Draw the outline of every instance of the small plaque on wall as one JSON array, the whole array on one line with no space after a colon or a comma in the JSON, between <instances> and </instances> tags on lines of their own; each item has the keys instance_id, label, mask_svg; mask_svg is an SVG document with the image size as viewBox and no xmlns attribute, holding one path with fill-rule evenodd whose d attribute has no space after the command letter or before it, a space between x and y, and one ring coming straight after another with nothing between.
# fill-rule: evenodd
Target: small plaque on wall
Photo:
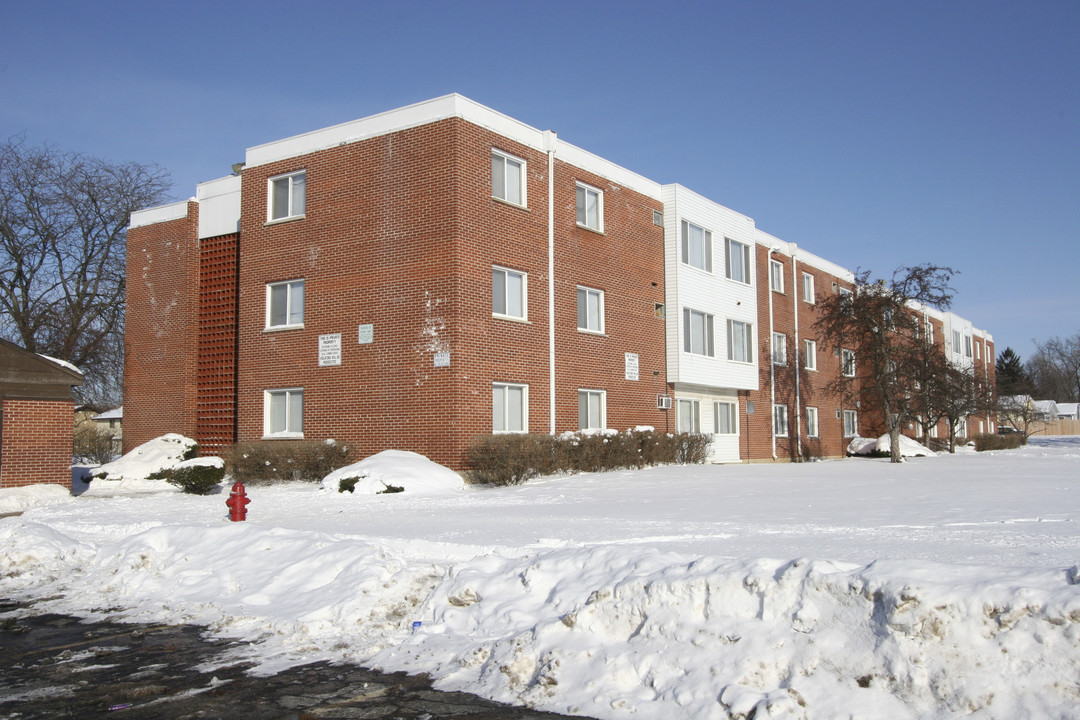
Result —
<instances>
[{"instance_id":1,"label":"small plaque on wall","mask_svg":"<svg viewBox=\"0 0 1080 720\"><path fill-rule=\"evenodd\" d=\"M373 344L373 324L362 324L358 326L358 343L362 345L365 344Z\"/></svg>"},{"instance_id":2,"label":"small plaque on wall","mask_svg":"<svg viewBox=\"0 0 1080 720\"><path fill-rule=\"evenodd\" d=\"M631 381L639 381L639 356L634 353L625 353L625 379Z\"/></svg>"},{"instance_id":3,"label":"small plaque on wall","mask_svg":"<svg viewBox=\"0 0 1080 720\"><path fill-rule=\"evenodd\" d=\"M341 333L319 335L319 358L318 363L320 367L331 366L336 366L341 364Z\"/></svg>"},{"instance_id":4,"label":"small plaque on wall","mask_svg":"<svg viewBox=\"0 0 1080 720\"><path fill-rule=\"evenodd\" d=\"M434 354L434 367L446 367L450 366L450 352L438 352Z\"/></svg>"}]
</instances>

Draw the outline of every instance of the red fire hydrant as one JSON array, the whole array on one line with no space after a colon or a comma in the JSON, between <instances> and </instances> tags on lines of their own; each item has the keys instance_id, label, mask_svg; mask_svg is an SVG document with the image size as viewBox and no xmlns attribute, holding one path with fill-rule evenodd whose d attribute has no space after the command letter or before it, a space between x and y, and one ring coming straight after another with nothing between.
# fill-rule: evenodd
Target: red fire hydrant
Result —
<instances>
[{"instance_id":1,"label":"red fire hydrant","mask_svg":"<svg viewBox=\"0 0 1080 720\"><path fill-rule=\"evenodd\" d=\"M233 486L229 498L226 503L230 510L229 516L231 521L244 521L246 518L246 506L252 501L246 495L246 491L244 485L238 481Z\"/></svg>"}]
</instances>

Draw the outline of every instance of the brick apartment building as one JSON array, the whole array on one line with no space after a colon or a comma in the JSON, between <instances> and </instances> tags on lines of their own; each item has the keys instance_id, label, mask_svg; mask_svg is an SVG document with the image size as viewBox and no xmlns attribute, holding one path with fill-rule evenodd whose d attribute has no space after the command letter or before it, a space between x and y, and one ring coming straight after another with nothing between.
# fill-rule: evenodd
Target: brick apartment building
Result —
<instances>
[{"instance_id":1,"label":"brick apartment building","mask_svg":"<svg viewBox=\"0 0 1080 720\"><path fill-rule=\"evenodd\" d=\"M790 351L806 341L814 303L799 301L804 276L811 275L818 291L852 282L851 272L758 231L752 220L678 185L661 185L458 95L452 95L249 149L233 175L198 185L195 199L133 213L128 239L124 444L126 449L169 431L196 437L205 452L256 439L337 439L359 457L390 448L414 450L457 469L472 437L493 432L549 433L586 428L650 426L711 433L717 462L791 457L793 447L821 456L842 456L847 436L867 422L822 396L813 406L788 402L788 437L776 437L775 411L785 394L761 346L787 332ZM994 368L988 335L938 313L944 341L953 322ZM810 388L841 365L821 347L814 370L796 374ZM787 293L769 291L771 261L782 263ZM809 406L816 409L814 428L801 421Z\"/></svg>"}]
</instances>

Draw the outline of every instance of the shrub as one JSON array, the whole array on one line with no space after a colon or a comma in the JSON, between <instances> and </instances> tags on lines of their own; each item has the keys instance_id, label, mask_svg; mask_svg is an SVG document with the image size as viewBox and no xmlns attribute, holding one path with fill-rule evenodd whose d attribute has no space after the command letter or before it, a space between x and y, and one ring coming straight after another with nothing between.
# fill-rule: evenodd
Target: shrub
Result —
<instances>
[{"instance_id":1,"label":"shrub","mask_svg":"<svg viewBox=\"0 0 1080 720\"><path fill-rule=\"evenodd\" d=\"M205 495L219 485L225 474L224 462L220 458L208 457L183 462L165 472L164 477L168 482L181 488L183 492L191 494Z\"/></svg>"},{"instance_id":2,"label":"shrub","mask_svg":"<svg viewBox=\"0 0 1080 720\"><path fill-rule=\"evenodd\" d=\"M1006 435L986 434L976 434L973 438L976 450L980 452L985 451L992 450L1015 449L1025 444L1024 438L1022 434L1010 434Z\"/></svg>"},{"instance_id":3,"label":"shrub","mask_svg":"<svg viewBox=\"0 0 1080 720\"><path fill-rule=\"evenodd\" d=\"M111 462L115 456L113 435L92 423L85 423L74 430L73 455L77 462L91 462L99 465Z\"/></svg>"},{"instance_id":4,"label":"shrub","mask_svg":"<svg viewBox=\"0 0 1080 720\"><path fill-rule=\"evenodd\" d=\"M566 433L558 436L509 434L477 436L467 452L466 461L469 468L467 477L470 482L503 486L520 484L535 477L559 473L596 472L643 467L661 464L695 464L705 462L711 438L704 435L685 433L672 435L645 428L621 433L611 431Z\"/></svg>"},{"instance_id":5,"label":"shrub","mask_svg":"<svg viewBox=\"0 0 1080 720\"><path fill-rule=\"evenodd\" d=\"M333 441L298 440L294 441L276 440L251 442L235 445L226 458L226 462L233 479L246 484L269 484L292 481L319 482L332 471L349 464L348 448Z\"/></svg>"}]
</instances>

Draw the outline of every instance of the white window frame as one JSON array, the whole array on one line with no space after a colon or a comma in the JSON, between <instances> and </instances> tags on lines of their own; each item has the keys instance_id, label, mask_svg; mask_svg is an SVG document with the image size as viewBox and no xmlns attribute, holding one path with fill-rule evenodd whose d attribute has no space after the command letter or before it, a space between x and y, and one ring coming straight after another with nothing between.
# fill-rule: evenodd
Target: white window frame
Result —
<instances>
[{"instance_id":1,"label":"white window frame","mask_svg":"<svg viewBox=\"0 0 1080 720\"><path fill-rule=\"evenodd\" d=\"M964 356L968 358L972 358L973 354L972 349L972 336L965 334L964 337Z\"/></svg>"},{"instance_id":2,"label":"white window frame","mask_svg":"<svg viewBox=\"0 0 1080 720\"><path fill-rule=\"evenodd\" d=\"M677 432L696 433L700 433L700 401L695 399L676 399L676 428ZM689 420L690 428L683 427L684 423L683 418L684 410L689 411Z\"/></svg>"},{"instance_id":3,"label":"white window frame","mask_svg":"<svg viewBox=\"0 0 1080 720\"><path fill-rule=\"evenodd\" d=\"M751 269L750 246L730 238L725 238L725 265L726 277L731 280L749 285L752 277ZM735 276L734 272L737 267L741 269L742 278ZM739 264L734 263L733 259L737 254L739 258Z\"/></svg>"},{"instance_id":4,"label":"white window frame","mask_svg":"<svg viewBox=\"0 0 1080 720\"><path fill-rule=\"evenodd\" d=\"M502 266L492 265L492 315L497 318L526 321L528 317L528 273L523 272ZM511 275L520 278L520 307L521 311L520 315L511 313L511 286L510 279ZM500 273L504 276L502 287L503 292L502 303L505 312L497 312L496 307L496 283L495 276Z\"/></svg>"},{"instance_id":5,"label":"white window frame","mask_svg":"<svg viewBox=\"0 0 1080 720\"><path fill-rule=\"evenodd\" d=\"M858 413L854 410L843 410L843 425L844 437L853 437L858 435Z\"/></svg>"},{"instance_id":6,"label":"white window frame","mask_svg":"<svg viewBox=\"0 0 1080 720\"><path fill-rule=\"evenodd\" d=\"M306 209L306 170L300 170L275 176L268 178L267 207L267 223L281 222L305 217ZM275 189L277 184L285 184L287 190L283 214L275 216L276 202L275 204L276 194Z\"/></svg>"},{"instance_id":7,"label":"white window frame","mask_svg":"<svg viewBox=\"0 0 1080 720\"><path fill-rule=\"evenodd\" d=\"M804 339L804 369L811 371L817 371L817 345L815 340Z\"/></svg>"},{"instance_id":8,"label":"white window frame","mask_svg":"<svg viewBox=\"0 0 1080 720\"><path fill-rule=\"evenodd\" d=\"M808 438L815 438L819 436L819 415L817 407L809 406L805 407L806 413L806 433Z\"/></svg>"},{"instance_id":9,"label":"white window frame","mask_svg":"<svg viewBox=\"0 0 1080 720\"><path fill-rule=\"evenodd\" d=\"M584 286L577 286L577 327L580 332L598 334L605 334L605 295L604 291ZM589 313L591 298L595 298L595 303L598 315L595 328Z\"/></svg>"},{"instance_id":10,"label":"white window frame","mask_svg":"<svg viewBox=\"0 0 1080 720\"><path fill-rule=\"evenodd\" d=\"M815 278L813 274L804 272L802 274L802 298L804 302L811 304L815 304L816 300L815 289Z\"/></svg>"},{"instance_id":11,"label":"white window frame","mask_svg":"<svg viewBox=\"0 0 1080 720\"><path fill-rule=\"evenodd\" d=\"M687 353L715 358L714 327L714 315L689 308L683 308L683 350ZM701 317L702 334L700 338L695 337L694 326L694 319Z\"/></svg>"},{"instance_id":12,"label":"white window frame","mask_svg":"<svg viewBox=\"0 0 1080 720\"><path fill-rule=\"evenodd\" d=\"M492 153L492 197L503 202L520 207L527 207L527 189L526 176L527 162L523 159L493 148ZM520 196L520 202L513 200L508 189L509 178L517 176L517 186ZM498 187L497 183L496 168L497 164L501 164L502 170L502 187Z\"/></svg>"},{"instance_id":13,"label":"white window frame","mask_svg":"<svg viewBox=\"0 0 1080 720\"><path fill-rule=\"evenodd\" d=\"M783 263L777 260L770 260L769 273L769 277L770 289L774 292L784 294L784 267Z\"/></svg>"},{"instance_id":14,"label":"white window frame","mask_svg":"<svg viewBox=\"0 0 1080 720\"><path fill-rule=\"evenodd\" d=\"M266 288L265 329L271 330L304 328L304 309L305 283L304 279L295 279L286 281L267 283ZM285 315L285 322L274 324L272 316L272 303L275 290L284 287L286 300ZM299 322L289 322L293 317L295 308L294 306L297 302L297 288L299 292Z\"/></svg>"},{"instance_id":15,"label":"white window frame","mask_svg":"<svg viewBox=\"0 0 1080 720\"><path fill-rule=\"evenodd\" d=\"M740 320L728 319L727 324L728 360L735 362L754 363L754 324ZM745 356L745 358L737 358L734 328L737 324L744 328L744 342L739 348Z\"/></svg>"},{"instance_id":16,"label":"white window frame","mask_svg":"<svg viewBox=\"0 0 1080 720\"><path fill-rule=\"evenodd\" d=\"M711 231L686 220L681 220L681 247L683 264L711 273L712 269L712 240ZM692 234L696 235L700 233L700 248L697 247L696 242L691 242Z\"/></svg>"},{"instance_id":17,"label":"white window frame","mask_svg":"<svg viewBox=\"0 0 1080 720\"><path fill-rule=\"evenodd\" d=\"M953 344L952 351L954 354L961 355L962 354L961 339L961 334L959 330L953 330Z\"/></svg>"},{"instance_id":18,"label":"white window frame","mask_svg":"<svg viewBox=\"0 0 1080 720\"><path fill-rule=\"evenodd\" d=\"M724 435L738 435L738 420L737 403L728 401L716 401L714 404L714 433ZM727 416L729 428L726 432L721 430L721 416Z\"/></svg>"},{"instance_id":19,"label":"white window frame","mask_svg":"<svg viewBox=\"0 0 1080 720\"><path fill-rule=\"evenodd\" d=\"M788 406L785 404L778 404L773 406L773 432L776 437L787 437L789 432L788 421Z\"/></svg>"},{"instance_id":20,"label":"white window frame","mask_svg":"<svg viewBox=\"0 0 1080 720\"><path fill-rule=\"evenodd\" d=\"M303 399L304 391L302 387L293 387L291 388L277 388L264 390L264 438L303 438ZM274 397L283 397L285 401L285 413L284 426L280 429L275 430L272 407ZM293 412L294 404L299 401L300 428L296 428L293 423Z\"/></svg>"},{"instance_id":21,"label":"white window frame","mask_svg":"<svg viewBox=\"0 0 1080 720\"><path fill-rule=\"evenodd\" d=\"M492 434L527 434L529 413L528 406L528 396L529 386L525 384L504 382L494 382L492 398ZM521 417L517 419L521 428L514 429L510 428L510 391L521 391L521 401L520 405ZM502 393L502 398L498 397L500 389Z\"/></svg>"},{"instance_id":22,"label":"white window frame","mask_svg":"<svg viewBox=\"0 0 1080 720\"><path fill-rule=\"evenodd\" d=\"M606 391L593 389L578 389L578 398L579 429L583 430L592 429L606 429ZM596 409L598 417L592 417L593 413L592 399L598 400Z\"/></svg>"},{"instance_id":23,"label":"white window frame","mask_svg":"<svg viewBox=\"0 0 1080 720\"><path fill-rule=\"evenodd\" d=\"M578 226L598 232L604 232L604 216L603 191L597 188L578 181L576 185L576 214ZM589 205L588 200L590 195L595 195L596 199L594 206L594 217L589 217Z\"/></svg>"},{"instance_id":24,"label":"white window frame","mask_svg":"<svg viewBox=\"0 0 1080 720\"><path fill-rule=\"evenodd\" d=\"M846 377L856 377L856 368L855 364L856 360L854 351L846 349L841 349L840 359L841 357L841 374Z\"/></svg>"},{"instance_id":25,"label":"white window frame","mask_svg":"<svg viewBox=\"0 0 1080 720\"><path fill-rule=\"evenodd\" d=\"M787 337L784 333L772 332L771 356L772 364L779 366L787 366L787 354L786 343Z\"/></svg>"}]
</instances>

